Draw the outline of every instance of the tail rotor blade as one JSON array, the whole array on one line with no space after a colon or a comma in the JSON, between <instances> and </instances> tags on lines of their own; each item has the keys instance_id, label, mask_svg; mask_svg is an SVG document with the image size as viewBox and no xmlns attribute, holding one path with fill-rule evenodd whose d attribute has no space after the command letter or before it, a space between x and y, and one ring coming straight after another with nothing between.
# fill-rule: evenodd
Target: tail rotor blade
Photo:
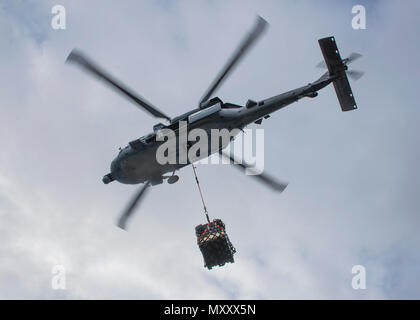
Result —
<instances>
[{"instance_id":1,"label":"tail rotor blade","mask_svg":"<svg viewBox=\"0 0 420 320\"><path fill-rule=\"evenodd\" d=\"M343 63L347 65L348 64L353 62L361 57L362 57L362 55L358 53L354 53L353 51L347 58L343 59ZM327 65L326 65L325 61L321 61L315 66L318 68L327 69Z\"/></svg>"},{"instance_id":2,"label":"tail rotor blade","mask_svg":"<svg viewBox=\"0 0 420 320\"><path fill-rule=\"evenodd\" d=\"M360 79L364 74L364 72L363 71L353 70L349 70L351 71L347 71L348 76L351 76L349 77L356 81Z\"/></svg>"},{"instance_id":3,"label":"tail rotor blade","mask_svg":"<svg viewBox=\"0 0 420 320\"><path fill-rule=\"evenodd\" d=\"M125 210L121 215L118 221L118 227L124 230L126 230L126 225L127 221L129 218L133 213L135 208L139 203L140 200L145 193L148 188L151 182L147 181L138 192L134 198L131 201Z\"/></svg>"},{"instance_id":4,"label":"tail rotor blade","mask_svg":"<svg viewBox=\"0 0 420 320\"><path fill-rule=\"evenodd\" d=\"M221 84L227 77L233 69L244 56L255 42L262 34L266 28L268 24L261 16L257 16L257 20L255 25L251 31L241 43L235 52L233 56L229 59L227 63L220 72L207 90L203 96L200 101L199 106L204 102L208 100Z\"/></svg>"},{"instance_id":5,"label":"tail rotor blade","mask_svg":"<svg viewBox=\"0 0 420 320\"><path fill-rule=\"evenodd\" d=\"M358 53L353 52L346 58L342 60L344 65L348 65L348 64L353 62L361 57L362 57L362 55ZM356 70L351 70L347 71L348 76L353 80L359 80L364 74L364 72ZM325 61L322 61L315 66L318 68L327 69L327 65L326 65Z\"/></svg>"},{"instance_id":6,"label":"tail rotor blade","mask_svg":"<svg viewBox=\"0 0 420 320\"><path fill-rule=\"evenodd\" d=\"M354 53L351 53L347 59L347 63L351 63L360 58L361 57L363 56L359 53L352 52Z\"/></svg>"}]
</instances>

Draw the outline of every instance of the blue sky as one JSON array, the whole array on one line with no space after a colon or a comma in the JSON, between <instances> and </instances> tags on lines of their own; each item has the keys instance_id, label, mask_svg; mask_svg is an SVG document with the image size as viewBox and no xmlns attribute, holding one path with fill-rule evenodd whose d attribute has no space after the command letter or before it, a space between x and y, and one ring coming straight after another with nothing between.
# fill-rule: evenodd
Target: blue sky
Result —
<instances>
[{"instance_id":1,"label":"blue sky","mask_svg":"<svg viewBox=\"0 0 420 320\"><path fill-rule=\"evenodd\" d=\"M0 66L1 70L0 165L0 298L140 298L202 298L325 299L419 298L419 238L417 228L419 221L418 122L420 113L417 106L418 74L414 68L419 49L416 29L420 6L415 0L402 5L395 1L179 1L175 2L115 1L3 1L0 5ZM258 100L298 87L319 77L321 73L315 66L322 58L317 39L334 34L343 57L355 51L365 55L351 67L367 72L362 79L351 84L360 109L342 114L332 87L324 89L317 98L304 100L276 113L262 125L265 130L265 168L270 174L291 183L282 195L275 194L228 166L198 166L198 172L211 216L225 220L231 239L238 251L235 264L208 271L202 267L202 258L194 239L194 226L204 222L191 168L180 171L180 181L174 185L164 184L153 188L125 233L114 226L114 221L137 187L118 184L103 185L101 181L119 147L151 130L155 120L86 74L63 63L73 47L80 48L111 72L172 117L193 108L208 85L252 23L257 13L271 23L268 31L217 93L224 101L243 104L250 98ZM351 6L362 3L367 8L367 31L351 29ZM64 4L67 15L67 29L57 31L50 28L51 6ZM51 269L56 264L65 265L67 272L67 290L51 290ZM367 290L353 290L351 286L351 267L358 264L365 265L367 272Z\"/></svg>"}]
</instances>

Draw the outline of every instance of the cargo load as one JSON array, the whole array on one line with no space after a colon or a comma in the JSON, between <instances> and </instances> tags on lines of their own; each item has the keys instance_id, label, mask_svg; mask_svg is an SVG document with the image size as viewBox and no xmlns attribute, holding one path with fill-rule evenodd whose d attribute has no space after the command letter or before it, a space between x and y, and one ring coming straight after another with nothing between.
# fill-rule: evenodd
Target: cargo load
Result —
<instances>
[{"instance_id":1,"label":"cargo load","mask_svg":"<svg viewBox=\"0 0 420 320\"><path fill-rule=\"evenodd\" d=\"M198 225L195 229L197 239L197 243L203 256L204 262L204 266L210 270L215 266L223 266L226 262L232 263L235 261L233 256L236 251L229 239L229 238L226 232L225 225L220 219L214 219L213 221L206 224Z\"/></svg>"}]
</instances>

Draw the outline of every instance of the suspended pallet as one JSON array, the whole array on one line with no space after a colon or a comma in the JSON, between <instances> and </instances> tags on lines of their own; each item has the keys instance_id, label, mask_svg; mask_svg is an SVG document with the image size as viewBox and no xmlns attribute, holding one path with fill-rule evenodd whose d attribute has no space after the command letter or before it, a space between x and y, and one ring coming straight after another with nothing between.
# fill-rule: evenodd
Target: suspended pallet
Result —
<instances>
[{"instance_id":1,"label":"suspended pallet","mask_svg":"<svg viewBox=\"0 0 420 320\"><path fill-rule=\"evenodd\" d=\"M234 261L233 255L236 251L229 239L225 229L225 224L219 219L214 219L211 223L210 221L202 193L194 164L192 166L196 181L201 198L205 215L208 223L199 225L195 228L197 239L197 243L203 256L204 262L204 266L210 270L215 266L222 266L227 262L233 263Z\"/></svg>"},{"instance_id":2,"label":"suspended pallet","mask_svg":"<svg viewBox=\"0 0 420 320\"><path fill-rule=\"evenodd\" d=\"M229 239L225 228L225 224L219 219L214 219L213 221L206 224L199 225L195 228L197 239L197 243L203 256L204 262L204 266L210 270L215 266L223 266L226 262L233 263L235 258L233 256L236 251Z\"/></svg>"}]
</instances>

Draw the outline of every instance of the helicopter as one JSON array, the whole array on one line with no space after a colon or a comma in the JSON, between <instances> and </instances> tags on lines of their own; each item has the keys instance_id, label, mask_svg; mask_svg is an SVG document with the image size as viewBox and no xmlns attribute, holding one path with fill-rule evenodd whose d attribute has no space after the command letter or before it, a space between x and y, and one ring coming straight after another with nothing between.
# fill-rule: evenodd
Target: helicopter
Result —
<instances>
[{"instance_id":1,"label":"helicopter","mask_svg":"<svg viewBox=\"0 0 420 320\"><path fill-rule=\"evenodd\" d=\"M324 59L317 67L326 68L326 72L314 82L272 97L258 101L249 99L244 106L226 102L213 95L230 74L234 68L264 32L268 24L262 17L257 16L255 24L244 38L230 58L205 92L199 102L197 107L183 114L172 118L123 84L100 67L78 49L73 49L67 58L66 62L75 64L100 79L154 117L166 120L168 124L159 123L153 126L153 132L129 142L127 146L121 149L116 157L111 163L110 172L103 177L102 181L106 184L116 181L125 184L144 184L137 192L119 218L118 226L124 230L128 219L149 187L162 183L165 178L170 185L180 180L175 172L188 165L194 165L191 161L163 164L157 163L156 154L158 148L163 142L156 139L160 131L166 129L173 130L178 136L183 122L187 127L187 131L197 128L204 129L207 133L212 129L237 129L241 130L252 123L261 124L263 119L269 118L270 114L305 97L314 98L318 95L318 91L332 83L334 87L342 111L349 111L358 109L349 83L347 75L356 80L363 76L363 71L348 70L348 64L361 57L359 53L352 53L349 57L342 59L333 36L326 37L318 40ZM205 157L217 152L243 171L252 167L245 162L240 162L232 155L223 151L229 142L209 149ZM252 176L276 191L282 192L288 184L278 181L265 173ZM192 143L188 143L186 150L192 147Z\"/></svg>"}]
</instances>

